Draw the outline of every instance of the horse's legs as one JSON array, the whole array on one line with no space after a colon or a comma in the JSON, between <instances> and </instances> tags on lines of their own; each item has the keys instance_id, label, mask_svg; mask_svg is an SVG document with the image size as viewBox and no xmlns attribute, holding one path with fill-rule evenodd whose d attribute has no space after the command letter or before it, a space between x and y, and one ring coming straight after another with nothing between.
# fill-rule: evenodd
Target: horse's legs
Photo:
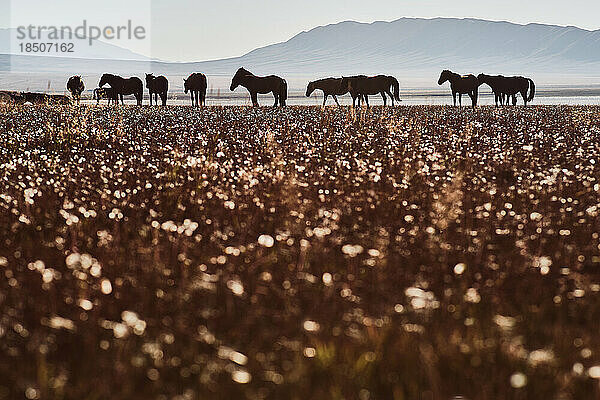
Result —
<instances>
[{"instance_id":1,"label":"horse's legs","mask_svg":"<svg viewBox=\"0 0 600 400\"><path fill-rule=\"evenodd\" d=\"M387 95L389 95L391 99L392 105L393 108L394 106L394 97L390 90L388 88L386 91Z\"/></svg>"},{"instance_id":2,"label":"horse's legs","mask_svg":"<svg viewBox=\"0 0 600 400\"><path fill-rule=\"evenodd\" d=\"M473 107L474 109L477 105L478 101L478 90L476 87L473 92L473 99L472 97L473 103Z\"/></svg>"},{"instance_id":3,"label":"horse's legs","mask_svg":"<svg viewBox=\"0 0 600 400\"><path fill-rule=\"evenodd\" d=\"M324 94L323 107L325 107L328 96L328 94Z\"/></svg>"},{"instance_id":4,"label":"horse's legs","mask_svg":"<svg viewBox=\"0 0 600 400\"><path fill-rule=\"evenodd\" d=\"M462 93L460 93L458 94L459 98L459 107L462 107Z\"/></svg>"},{"instance_id":5,"label":"horse's legs","mask_svg":"<svg viewBox=\"0 0 600 400\"><path fill-rule=\"evenodd\" d=\"M380 92L380 96L381 95L383 99L384 107L386 106L387 101L386 96L384 92Z\"/></svg>"},{"instance_id":6,"label":"horse's legs","mask_svg":"<svg viewBox=\"0 0 600 400\"><path fill-rule=\"evenodd\" d=\"M365 100L367 107L368 110L370 106L369 104L368 95L364 95Z\"/></svg>"},{"instance_id":7,"label":"horse's legs","mask_svg":"<svg viewBox=\"0 0 600 400\"><path fill-rule=\"evenodd\" d=\"M456 106L456 95L457 93L453 91L452 93L453 97L453 101L455 108Z\"/></svg>"},{"instance_id":8,"label":"horse's legs","mask_svg":"<svg viewBox=\"0 0 600 400\"><path fill-rule=\"evenodd\" d=\"M258 107L259 106L257 98L257 93L255 92L251 92L251 96L252 102L254 107Z\"/></svg>"},{"instance_id":9,"label":"horse's legs","mask_svg":"<svg viewBox=\"0 0 600 400\"><path fill-rule=\"evenodd\" d=\"M336 95L333 95L333 97L338 107L340 106L339 102Z\"/></svg>"},{"instance_id":10,"label":"horse's legs","mask_svg":"<svg viewBox=\"0 0 600 400\"><path fill-rule=\"evenodd\" d=\"M527 89L523 90L525 91L521 91L521 94L523 98L524 104L524 106L527 106Z\"/></svg>"},{"instance_id":11,"label":"horse's legs","mask_svg":"<svg viewBox=\"0 0 600 400\"><path fill-rule=\"evenodd\" d=\"M273 92L274 98L275 100L274 107L277 107L279 104L279 95L275 92Z\"/></svg>"}]
</instances>

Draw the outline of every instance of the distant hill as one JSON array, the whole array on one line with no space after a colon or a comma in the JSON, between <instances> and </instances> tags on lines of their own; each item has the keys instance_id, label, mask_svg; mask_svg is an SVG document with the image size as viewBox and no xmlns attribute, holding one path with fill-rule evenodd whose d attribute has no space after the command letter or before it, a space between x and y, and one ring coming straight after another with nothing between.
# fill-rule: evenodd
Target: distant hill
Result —
<instances>
[{"instance_id":1,"label":"distant hill","mask_svg":"<svg viewBox=\"0 0 600 400\"><path fill-rule=\"evenodd\" d=\"M97 40L91 47L86 39L79 39L73 36L72 39L65 40L64 42L73 42L75 51L72 53L60 53L66 58L101 59L114 59L125 60L148 61L149 58L113 44ZM11 38L14 39L17 37L17 29L12 29L0 28L0 54L20 54L18 48L11 48ZM42 31L42 37L47 39L48 31ZM54 41L40 38L39 42L56 42Z\"/></svg>"},{"instance_id":2,"label":"distant hill","mask_svg":"<svg viewBox=\"0 0 600 400\"><path fill-rule=\"evenodd\" d=\"M600 31L590 31L578 28L536 24L521 25L507 22L495 22L482 20L441 18L431 19L403 18L392 22L359 23L350 21L315 28L307 32L303 32L285 42L257 49L239 58L201 63L205 70L217 72L241 64L263 71L272 70L294 73L303 73L307 71L314 73L348 73L359 72L374 73L385 71L396 73L446 69L477 71L482 67L503 70L533 72L577 73L588 72L595 76L600 75Z\"/></svg>"},{"instance_id":3,"label":"distant hill","mask_svg":"<svg viewBox=\"0 0 600 400\"><path fill-rule=\"evenodd\" d=\"M432 19L404 18L392 22L357 23L349 21L315 28L297 35L285 42L271 45L254 50L242 56L228 59L186 63L152 62L150 66L146 58L135 61L119 61L125 58L114 52L115 61L82 59L46 58L41 63L38 57L19 56L12 61L18 61L21 80L27 80L30 73L38 75L58 77L74 72L95 77L103 72L139 74L149 70L176 78L174 89L181 85L178 78L199 70L220 81L232 75L239 66L244 66L258 74L276 73L290 78L294 87L294 77L317 77L357 73L373 74L384 73L397 75L403 84L433 86L440 70L448 68L458 72L520 74L529 75L546 82L567 83L600 83L600 31L590 31L579 28L537 24L526 25L471 19L438 18ZM8 55L0 55L0 69L8 65Z\"/></svg>"}]
</instances>

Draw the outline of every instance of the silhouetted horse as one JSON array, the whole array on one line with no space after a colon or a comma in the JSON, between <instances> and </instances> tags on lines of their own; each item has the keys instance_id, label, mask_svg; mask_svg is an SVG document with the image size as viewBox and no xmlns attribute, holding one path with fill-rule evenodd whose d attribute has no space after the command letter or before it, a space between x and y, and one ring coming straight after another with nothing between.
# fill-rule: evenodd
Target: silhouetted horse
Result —
<instances>
[{"instance_id":1,"label":"silhouetted horse","mask_svg":"<svg viewBox=\"0 0 600 400\"><path fill-rule=\"evenodd\" d=\"M123 97L125 95L134 95L137 101L137 105L141 105L143 96L143 84L140 78L134 77L126 79L116 75L110 74L103 74L98 85L101 87L108 83L115 92L115 96L117 99L117 104L119 97L122 104L124 104Z\"/></svg>"},{"instance_id":2,"label":"silhouetted horse","mask_svg":"<svg viewBox=\"0 0 600 400\"><path fill-rule=\"evenodd\" d=\"M71 77L70 77L67 83L67 89L69 90L78 105L80 101L81 93L84 91L85 87L84 83L80 76L73 76Z\"/></svg>"},{"instance_id":3,"label":"silhouetted horse","mask_svg":"<svg viewBox=\"0 0 600 400\"><path fill-rule=\"evenodd\" d=\"M343 77L341 85L350 92L353 98L353 107L354 105L354 98L361 97L365 99L368 109L369 107L368 95L381 94L385 106L387 102L386 94L391 97L393 107L394 105L394 99L400 102L399 92L400 88L397 79L391 76L377 75L378 76L367 77L363 76L351 77Z\"/></svg>"},{"instance_id":4,"label":"silhouetted horse","mask_svg":"<svg viewBox=\"0 0 600 400\"><path fill-rule=\"evenodd\" d=\"M506 77L499 75L494 76L483 74L479 74L477 77L479 84L487 84L491 88L495 98L495 104L497 108L500 102L500 105L504 105L505 99L505 95L503 92L503 86L504 88Z\"/></svg>"},{"instance_id":5,"label":"silhouetted horse","mask_svg":"<svg viewBox=\"0 0 600 400\"><path fill-rule=\"evenodd\" d=\"M205 75L201 73L192 73L186 80L184 77L184 91L186 95L190 91L192 107L196 106L205 105L206 103L207 79Z\"/></svg>"},{"instance_id":6,"label":"silhouetted horse","mask_svg":"<svg viewBox=\"0 0 600 400\"><path fill-rule=\"evenodd\" d=\"M113 102L117 103L118 99L117 100L117 95L114 89L110 87L104 88L99 87L101 88L98 88L94 89L93 93L93 97L97 102L98 105L99 103L102 98L106 98L108 101L108 105L110 105L112 101Z\"/></svg>"},{"instance_id":7,"label":"silhouetted horse","mask_svg":"<svg viewBox=\"0 0 600 400\"><path fill-rule=\"evenodd\" d=\"M342 80L340 84L342 88L344 88L350 93L353 102L352 107L356 107L356 101L358 98L359 108L362 104L363 99L364 101L364 96L359 94L357 90L350 90L357 87L357 81L361 79L365 79L368 77L364 75L355 75L357 76L343 77L342 76Z\"/></svg>"},{"instance_id":8,"label":"silhouetted horse","mask_svg":"<svg viewBox=\"0 0 600 400\"><path fill-rule=\"evenodd\" d=\"M519 92L522 96L524 101L524 105L533 100L535 95L535 84L531 79L522 77L520 77L488 76L490 75L480 74L477 79L482 83L488 84L492 89L495 95L496 101L496 105L498 105L498 99L502 105L506 95L506 104L508 105L511 98L514 106L518 100L516 96Z\"/></svg>"},{"instance_id":9,"label":"silhouetted horse","mask_svg":"<svg viewBox=\"0 0 600 400\"><path fill-rule=\"evenodd\" d=\"M23 99L23 103L25 103L29 102L32 104L48 104L49 99L49 95L42 93L38 93L26 92L21 94Z\"/></svg>"},{"instance_id":10,"label":"silhouetted horse","mask_svg":"<svg viewBox=\"0 0 600 400\"><path fill-rule=\"evenodd\" d=\"M153 95L156 104L158 104L158 97L160 96L163 107L166 105L168 89L169 84L167 78L163 76L156 77L152 74L146 74L146 85L149 91L150 101L150 105L152 105Z\"/></svg>"},{"instance_id":11,"label":"silhouetted horse","mask_svg":"<svg viewBox=\"0 0 600 400\"><path fill-rule=\"evenodd\" d=\"M315 81L309 82L306 93L306 97L310 97L312 93L316 90L322 90L324 95L323 106L325 106L328 97L332 95L337 105L340 106L339 102L337 98L338 95L344 95L349 92L347 88L342 87L342 78L327 78Z\"/></svg>"},{"instance_id":12,"label":"silhouetted horse","mask_svg":"<svg viewBox=\"0 0 600 400\"><path fill-rule=\"evenodd\" d=\"M517 94L521 94L525 106L534 99L535 93L535 85L532 79L519 76L514 77L506 77L504 81L504 85L502 89L503 93L508 96L507 101L508 105L508 98L512 97L513 106L517 104Z\"/></svg>"},{"instance_id":13,"label":"silhouetted horse","mask_svg":"<svg viewBox=\"0 0 600 400\"><path fill-rule=\"evenodd\" d=\"M441 85L449 80L451 88L454 102L454 106L456 106L456 94L459 93L459 106L462 106L462 94L468 94L472 101L473 108L475 108L477 104L479 83L477 77L471 74L462 76L445 69L441 74L437 84Z\"/></svg>"},{"instance_id":14,"label":"silhouetted horse","mask_svg":"<svg viewBox=\"0 0 600 400\"><path fill-rule=\"evenodd\" d=\"M271 75L263 77L256 76L243 68L239 68L232 80L230 90L233 91L240 85L246 88L249 92L252 100L253 106L258 106L257 94L262 94L273 93L275 100L274 108L278 105L285 106L287 98L287 83L284 79L274 75Z\"/></svg>"}]
</instances>

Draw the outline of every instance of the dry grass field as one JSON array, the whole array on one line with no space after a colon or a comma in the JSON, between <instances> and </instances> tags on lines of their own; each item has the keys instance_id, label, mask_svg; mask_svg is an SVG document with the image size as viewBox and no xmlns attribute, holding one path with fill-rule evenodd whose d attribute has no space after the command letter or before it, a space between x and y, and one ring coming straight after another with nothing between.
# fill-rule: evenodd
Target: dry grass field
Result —
<instances>
[{"instance_id":1,"label":"dry grass field","mask_svg":"<svg viewBox=\"0 0 600 400\"><path fill-rule=\"evenodd\" d=\"M228 399L437 400L461 396L473 400L516 399L580 400L600 397L600 107L552 106L464 109L426 106L375 108L354 113L348 108L289 107L284 109L232 107L184 108L0 106L0 399L150 399L163 400Z\"/></svg>"}]
</instances>

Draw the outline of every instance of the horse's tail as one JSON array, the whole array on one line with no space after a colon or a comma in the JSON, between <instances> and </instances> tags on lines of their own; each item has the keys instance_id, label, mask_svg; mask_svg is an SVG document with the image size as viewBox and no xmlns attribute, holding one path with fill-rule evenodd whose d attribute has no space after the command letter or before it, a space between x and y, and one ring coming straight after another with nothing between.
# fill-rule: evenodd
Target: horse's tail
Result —
<instances>
[{"instance_id":1,"label":"horse's tail","mask_svg":"<svg viewBox=\"0 0 600 400\"><path fill-rule=\"evenodd\" d=\"M530 90L529 95L527 101L529 102L533 100L535 95L535 85L532 79L528 78L527 79L529 83L529 88Z\"/></svg>"},{"instance_id":2,"label":"horse's tail","mask_svg":"<svg viewBox=\"0 0 600 400\"><path fill-rule=\"evenodd\" d=\"M398 80L394 77L390 77L392 83L391 83L393 94L396 100L399 101L400 101L400 97L399 92L400 94L400 88Z\"/></svg>"},{"instance_id":3,"label":"horse's tail","mask_svg":"<svg viewBox=\"0 0 600 400\"><path fill-rule=\"evenodd\" d=\"M287 101L288 93L288 87L287 83L285 79L282 79L282 84L280 90L280 98L282 102L282 104L285 104L286 99Z\"/></svg>"}]
</instances>

